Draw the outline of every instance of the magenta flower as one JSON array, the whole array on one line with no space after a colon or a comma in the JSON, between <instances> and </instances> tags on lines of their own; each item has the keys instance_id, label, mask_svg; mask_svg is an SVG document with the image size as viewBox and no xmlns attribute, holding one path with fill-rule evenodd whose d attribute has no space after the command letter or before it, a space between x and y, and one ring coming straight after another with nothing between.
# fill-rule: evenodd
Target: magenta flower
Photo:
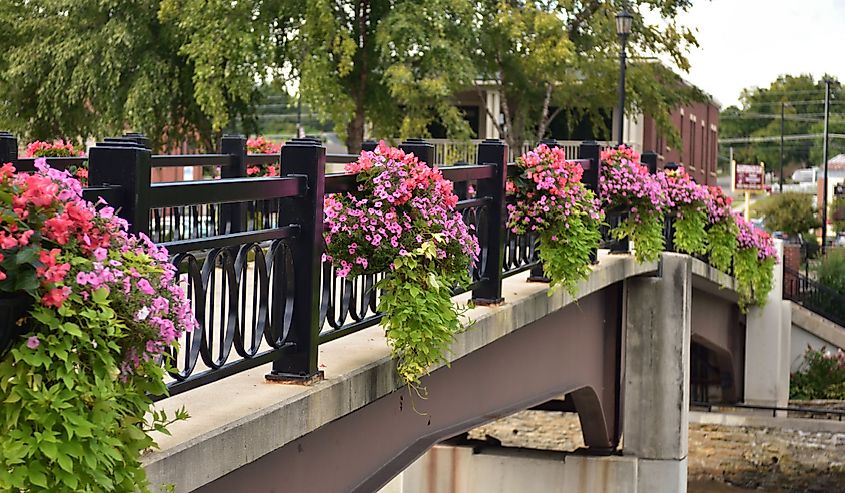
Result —
<instances>
[{"instance_id":1,"label":"magenta flower","mask_svg":"<svg viewBox=\"0 0 845 493\"><path fill-rule=\"evenodd\" d=\"M30 336L27 340L26 344L29 349L33 350L39 347L40 345L40 340L35 336Z\"/></svg>"}]
</instances>

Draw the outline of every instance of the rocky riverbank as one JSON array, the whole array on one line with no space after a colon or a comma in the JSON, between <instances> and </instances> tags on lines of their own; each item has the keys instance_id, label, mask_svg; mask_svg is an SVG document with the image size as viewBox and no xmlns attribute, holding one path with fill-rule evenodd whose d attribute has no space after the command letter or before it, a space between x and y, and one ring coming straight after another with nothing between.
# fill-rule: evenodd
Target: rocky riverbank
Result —
<instances>
[{"instance_id":1,"label":"rocky riverbank","mask_svg":"<svg viewBox=\"0 0 845 493\"><path fill-rule=\"evenodd\" d=\"M771 427L731 426L708 424L691 424L689 438L689 475L692 491L703 493L738 490L714 489L716 482L741 488L774 493L820 493L845 492L845 433L833 432L809 432ZM505 446L564 451L573 451L583 446L578 418L575 414L535 411L525 411L473 430L469 438L498 440Z\"/></svg>"}]
</instances>

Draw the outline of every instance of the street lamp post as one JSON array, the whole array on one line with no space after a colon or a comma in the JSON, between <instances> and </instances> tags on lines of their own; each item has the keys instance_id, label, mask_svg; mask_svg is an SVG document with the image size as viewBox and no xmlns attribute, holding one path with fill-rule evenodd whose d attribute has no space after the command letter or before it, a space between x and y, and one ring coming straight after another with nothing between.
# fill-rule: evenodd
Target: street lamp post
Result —
<instances>
[{"instance_id":1,"label":"street lamp post","mask_svg":"<svg viewBox=\"0 0 845 493\"><path fill-rule=\"evenodd\" d=\"M618 145L624 144L624 130L625 85L626 71L626 50L627 38L631 31L633 17L628 11L624 9L616 15L616 30L620 40L620 71L617 121L618 119Z\"/></svg>"}]
</instances>

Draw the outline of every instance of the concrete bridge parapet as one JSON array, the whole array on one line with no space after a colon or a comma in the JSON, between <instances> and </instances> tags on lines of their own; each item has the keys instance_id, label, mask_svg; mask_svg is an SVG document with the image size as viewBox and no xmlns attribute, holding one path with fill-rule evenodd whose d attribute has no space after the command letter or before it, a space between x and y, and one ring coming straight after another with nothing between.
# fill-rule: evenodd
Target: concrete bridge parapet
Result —
<instances>
[{"instance_id":1,"label":"concrete bridge parapet","mask_svg":"<svg viewBox=\"0 0 845 493\"><path fill-rule=\"evenodd\" d=\"M423 381L431 391L430 399L413 401L400 385L381 329L376 326L321 346L321 361L325 362L326 380L310 387L267 384L262 377L267 368L258 368L162 401L161 406L170 410L185 405L194 418L173 426L173 437L161 437L162 449L146 458L146 469L153 485L175 485L175 492L290 491L374 491L440 441L496 419L562 396L580 415L586 444L594 452L617 451L613 457L567 457L569 480L588 485L594 476L635 479L631 489L594 489L603 492L685 492L690 368L691 307L694 289L710 289L732 305L733 279L688 256L665 253L660 263L637 264L630 256L604 256L574 300L561 290L549 297L546 285L526 283L523 276L506 279L503 288L508 303L494 307L477 307L469 312L475 326L458 337L452 348L452 368L439 368Z\"/></svg>"}]
</instances>

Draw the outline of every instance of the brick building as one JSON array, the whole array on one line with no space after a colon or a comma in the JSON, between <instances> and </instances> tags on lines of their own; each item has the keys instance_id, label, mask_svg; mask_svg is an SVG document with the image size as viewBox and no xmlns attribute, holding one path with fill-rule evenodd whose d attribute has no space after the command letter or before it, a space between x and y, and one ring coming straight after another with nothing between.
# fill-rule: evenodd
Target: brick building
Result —
<instances>
[{"instance_id":1,"label":"brick building","mask_svg":"<svg viewBox=\"0 0 845 493\"><path fill-rule=\"evenodd\" d=\"M708 102L698 102L676 109L671 116L671 121L680 136L681 146L673 148L658 128L654 119L648 116L636 115L626 119L624 133L625 140L639 151L653 151L658 153L658 163L659 167L672 162L682 165L699 184L716 185L718 152L719 111L721 107L712 99Z\"/></svg>"}]
</instances>

